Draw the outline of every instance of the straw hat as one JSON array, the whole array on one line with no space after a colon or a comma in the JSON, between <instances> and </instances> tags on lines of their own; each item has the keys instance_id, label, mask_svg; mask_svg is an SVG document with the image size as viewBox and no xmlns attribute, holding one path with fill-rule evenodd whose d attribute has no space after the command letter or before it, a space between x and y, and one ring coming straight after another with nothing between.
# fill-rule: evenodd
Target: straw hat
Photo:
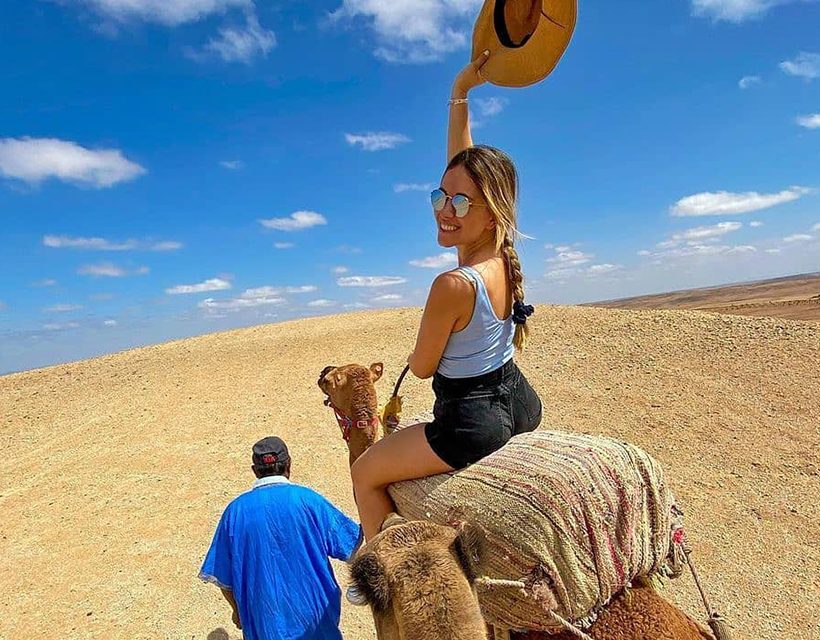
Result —
<instances>
[{"instance_id":1,"label":"straw hat","mask_svg":"<svg viewBox=\"0 0 820 640\"><path fill-rule=\"evenodd\" d=\"M489 59L481 69L481 76L486 80L499 86L516 87L530 85L543 79L554 69L567 47L574 31L577 17L577 0L486 0L474 26L472 57L473 61L486 50L491 51Z\"/></svg>"}]
</instances>

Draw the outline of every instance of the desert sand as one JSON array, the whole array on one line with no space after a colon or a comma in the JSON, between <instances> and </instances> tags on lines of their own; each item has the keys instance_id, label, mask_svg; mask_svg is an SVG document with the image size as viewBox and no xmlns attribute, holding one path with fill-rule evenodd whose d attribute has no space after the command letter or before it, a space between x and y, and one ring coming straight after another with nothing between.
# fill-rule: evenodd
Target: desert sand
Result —
<instances>
[{"instance_id":1,"label":"desert sand","mask_svg":"<svg viewBox=\"0 0 820 640\"><path fill-rule=\"evenodd\" d=\"M413 344L420 310L408 309L316 318L204 336L0 378L0 639L222 639L239 637L217 588L200 582L196 576L222 508L252 483L249 455L251 444L264 435L279 434L291 445L294 480L315 488L354 515L344 442L315 382L325 364L385 362L386 376L377 386L384 402ZM538 306L531 345L517 360L545 401L543 427L611 435L642 446L664 463L682 507L707 589L741 640L820 638L820 423L820 327L816 323L681 311L627 311L597 308ZM347 640L375 638L368 609L344 606L342 626ZM428 381L408 378L403 388L405 416L428 409L433 401ZM695 616L703 616L690 578L670 582L664 593ZM348 581L344 565L335 564L340 583Z\"/></svg>"}]
</instances>

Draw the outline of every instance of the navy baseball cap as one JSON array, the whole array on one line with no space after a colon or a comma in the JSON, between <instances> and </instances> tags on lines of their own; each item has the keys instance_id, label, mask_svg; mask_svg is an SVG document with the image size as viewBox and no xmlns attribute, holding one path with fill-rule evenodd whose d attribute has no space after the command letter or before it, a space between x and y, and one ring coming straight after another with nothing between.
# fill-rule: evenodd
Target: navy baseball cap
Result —
<instances>
[{"instance_id":1,"label":"navy baseball cap","mask_svg":"<svg viewBox=\"0 0 820 640\"><path fill-rule=\"evenodd\" d=\"M274 436L269 436L257 442L253 447L253 463L257 466L271 466L278 463L289 461L289 455L288 450L283 440Z\"/></svg>"}]
</instances>

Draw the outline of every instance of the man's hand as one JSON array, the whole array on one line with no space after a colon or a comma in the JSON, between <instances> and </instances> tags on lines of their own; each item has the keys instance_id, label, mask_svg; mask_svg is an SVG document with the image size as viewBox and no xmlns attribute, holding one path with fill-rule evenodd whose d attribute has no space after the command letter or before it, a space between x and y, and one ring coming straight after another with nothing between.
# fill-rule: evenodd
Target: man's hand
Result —
<instances>
[{"instance_id":1,"label":"man's hand","mask_svg":"<svg viewBox=\"0 0 820 640\"><path fill-rule=\"evenodd\" d=\"M241 630L242 629L241 622L239 617L238 608L232 592L230 589L221 588L221 592L223 596L230 605L232 609L232 621L237 628Z\"/></svg>"}]
</instances>

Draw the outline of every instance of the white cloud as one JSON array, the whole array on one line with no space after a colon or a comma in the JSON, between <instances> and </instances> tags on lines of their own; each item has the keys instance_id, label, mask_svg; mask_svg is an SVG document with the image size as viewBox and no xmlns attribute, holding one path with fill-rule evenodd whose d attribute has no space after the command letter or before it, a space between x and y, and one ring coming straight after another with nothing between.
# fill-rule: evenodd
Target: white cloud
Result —
<instances>
[{"instance_id":1,"label":"white cloud","mask_svg":"<svg viewBox=\"0 0 820 640\"><path fill-rule=\"evenodd\" d=\"M794 234L783 238L783 241L789 243L808 241L813 239L813 236L808 234Z\"/></svg>"},{"instance_id":2,"label":"white cloud","mask_svg":"<svg viewBox=\"0 0 820 640\"><path fill-rule=\"evenodd\" d=\"M51 306L44 309L44 311L52 313L62 313L75 311L83 308L83 305L71 304L56 304Z\"/></svg>"},{"instance_id":3,"label":"white cloud","mask_svg":"<svg viewBox=\"0 0 820 640\"><path fill-rule=\"evenodd\" d=\"M820 78L820 54L808 52L800 52L794 59L781 62L779 65L782 71L789 75L800 77L810 80Z\"/></svg>"},{"instance_id":4,"label":"white cloud","mask_svg":"<svg viewBox=\"0 0 820 640\"><path fill-rule=\"evenodd\" d=\"M349 268L345 266L337 266L332 269L332 273L335 275L342 275L349 272Z\"/></svg>"},{"instance_id":5,"label":"white cloud","mask_svg":"<svg viewBox=\"0 0 820 640\"><path fill-rule=\"evenodd\" d=\"M672 216L688 216L729 215L752 212L772 207L784 203L796 200L803 196L813 192L812 189L798 186L794 186L780 192L772 194L762 194L755 192L734 193L725 191L700 193L682 198L669 209Z\"/></svg>"},{"instance_id":6,"label":"white cloud","mask_svg":"<svg viewBox=\"0 0 820 640\"><path fill-rule=\"evenodd\" d=\"M585 270L587 274L592 275L600 275L613 272L621 268L621 266L619 265L608 263L592 265Z\"/></svg>"},{"instance_id":7,"label":"white cloud","mask_svg":"<svg viewBox=\"0 0 820 640\"><path fill-rule=\"evenodd\" d=\"M219 162L219 165L226 169L231 170L238 170L244 168L244 163L240 160L224 160Z\"/></svg>"},{"instance_id":8,"label":"white cloud","mask_svg":"<svg viewBox=\"0 0 820 640\"><path fill-rule=\"evenodd\" d=\"M315 292L318 288L313 285L305 285L301 286L295 286L279 287L265 286L247 289L238 297L245 299L267 298L280 296L283 294L299 294Z\"/></svg>"},{"instance_id":9,"label":"white cloud","mask_svg":"<svg viewBox=\"0 0 820 640\"><path fill-rule=\"evenodd\" d=\"M656 261L675 259L684 259L713 256L745 254L752 253L757 250L754 246L748 245L721 245L713 243L704 244L704 243L691 242L681 247L676 247L655 252L641 251L640 255L653 258Z\"/></svg>"},{"instance_id":10,"label":"white cloud","mask_svg":"<svg viewBox=\"0 0 820 640\"><path fill-rule=\"evenodd\" d=\"M811 129L815 129L820 128L820 113L810 114L811 115L801 116L796 118L796 122L799 126Z\"/></svg>"},{"instance_id":11,"label":"white cloud","mask_svg":"<svg viewBox=\"0 0 820 640\"><path fill-rule=\"evenodd\" d=\"M148 273L149 269L143 266L131 271L127 270L123 268L108 262L103 263L84 265L77 270L77 274L99 277L124 277L130 275L144 275Z\"/></svg>"},{"instance_id":12,"label":"white cloud","mask_svg":"<svg viewBox=\"0 0 820 640\"><path fill-rule=\"evenodd\" d=\"M49 178L53 178L71 183L98 188L110 187L120 182L131 180L145 173L144 168L124 157L121 151L114 149L88 149L73 142L50 138L4 138L0 139L0 175L36 185Z\"/></svg>"},{"instance_id":13,"label":"white cloud","mask_svg":"<svg viewBox=\"0 0 820 640\"><path fill-rule=\"evenodd\" d=\"M403 300L403 297L399 294L386 294L372 298L372 302L399 302Z\"/></svg>"},{"instance_id":14,"label":"white cloud","mask_svg":"<svg viewBox=\"0 0 820 640\"><path fill-rule=\"evenodd\" d=\"M771 249L766 249L765 252L769 254L779 254L781 253L781 249L777 248L769 248Z\"/></svg>"},{"instance_id":15,"label":"white cloud","mask_svg":"<svg viewBox=\"0 0 820 640\"><path fill-rule=\"evenodd\" d=\"M749 224L749 226L755 228L763 226L764 223L760 221L751 221Z\"/></svg>"},{"instance_id":16,"label":"white cloud","mask_svg":"<svg viewBox=\"0 0 820 640\"><path fill-rule=\"evenodd\" d=\"M288 217L282 218L260 219L259 221L264 227L281 231L296 231L305 229L320 225L326 225L327 221L325 217L318 213L311 211L298 211L293 213Z\"/></svg>"},{"instance_id":17,"label":"white cloud","mask_svg":"<svg viewBox=\"0 0 820 640\"><path fill-rule=\"evenodd\" d=\"M727 21L737 23L759 17L775 6L786 4L801 0L692 0L693 14L701 16L709 17L716 21Z\"/></svg>"},{"instance_id":18,"label":"white cloud","mask_svg":"<svg viewBox=\"0 0 820 640\"><path fill-rule=\"evenodd\" d=\"M334 306L338 303L334 301L326 299L317 299L309 302L307 304L308 307L317 308L324 308Z\"/></svg>"},{"instance_id":19,"label":"white cloud","mask_svg":"<svg viewBox=\"0 0 820 640\"><path fill-rule=\"evenodd\" d=\"M173 241L166 241L156 242L131 239L120 241L113 241L98 237L78 237L47 235L43 237L43 245L50 248L66 248L83 250L110 251L144 250L155 251L168 251L180 249L183 245L179 242Z\"/></svg>"},{"instance_id":20,"label":"white cloud","mask_svg":"<svg viewBox=\"0 0 820 640\"><path fill-rule=\"evenodd\" d=\"M739 80L738 85L740 89L745 89L761 84L762 80L760 76L751 75L749 76L744 76Z\"/></svg>"},{"instance_id":21,"label":"white cloud","mask_svg":"<svg viewBox=\"0 0 820 640\"><path fill-rule=\"evenodd\" d=\"M816 223L812 228L812 231L820 231L820 223Z\"/></svg>"},{"instance_id":22,"label":"white cloud","mask_svg":"<svg viewBox=\"0 0 820 640\"><path fill-rule=\"evenodd\" d=\"M156 251L160 252L178 250L184 246L181 242L175 241L160 241L162 242L150 243L148 245L148 250L152 251Z\"/></svg>"},{"instance_id":23,"label":"white cloud","mask_svg":"<svg viewBox=\"0 0 820 640\"><path fill-rule=\"evenodd\" d=\"M556 255L547 259L547 262L568 266L577 266L588 262L595 256L581 251L573 250L567 246L555 246Z\"/></svg>"},{"instance_id":24,"label":"white cloud","mask_svg":"<svg viewBox=\"0 0 820 640\"><path fill-rule=\"evenodd\" d=\"M45 279L33 283L33 286L38 287L49 287L56 286L59 282L55 279Z\"/></svg>"},{"instance_id":25,"label":"white cloud","mask_svg":"<svg viewBox=\"0 0 820 640\"><path fill-rule=\"evenodd\" d=\"M281 292L281 288L276 288L269 286L262 286L264 287L251 288L247 289L239 296L240 298L251 299L278 296Z\"/></svg>"},{"instance_id":26,"label":"white cloud","mask_svg":"<svg viewBox=\"0 0 820 640\"><path fill-rule=\"evenodd\" d=\"M673 244L659 243L668 246L673 246L682 241L703 241L709 238L716 238L731 232L736 231L743 227L741 222L722 222L714 225L697 227L686 230L672 235L671 240Z\"/></svg>"},{"instance_id":27,"label":"white cloud","mask_svg":"<svg viewBox=\"0 0 820 640\"><path fill-rule=\"evenodd\" d=\"M66 248L90 250L111 251L118 251L133 250L138 246L136 240L129 240L116 242L96 237L76 237L47 235L43 237L43 245L52 248Z\"/></svg>"},{"instance_id":28,"label":"white cloud","mask_svg":"<svg viewBox=\"0 0 820 640\"><path fill-rule=\"evenodd\" d=\"M358 302L354 302L356 303L350 303L343 305L345 309L365 309L370 308L370 305L368 305L364 303Z\"/></svg>"},{"instance_id":29,"label":"white cloud","mask_svg":"<svg viewBox=\"0 0 820 640\"><path fill-rule=\"evenodd\" d=\"M135 20L158 23L168 26L175 26L186 23L200 20L212 14L221 13L235 7L249 8L253 6L253 0L73 0L77 3L81 3L89 6L105 17L120 22Z\"/></svg>"},{"instance_id":30,"label":"white cloud","mask_svg":"<svg viewBox=\"0 0 820 640\"><path fill-rule=\"evenodd\" d=\"M295 246L294 243L284 242L277 242L273 244L274 248L282 250L287 249L293 248Z\"/></svg>"},{"instance_id":31,"label":"white cloud","mask_svg":"<svg viewBox=\"0 0 820 640\"><path fill-rule=\"evenodd\" d=\"M349 145L354 146L359 145L363 150L371 152L386 150L394 148L401 144L410 142L410 138L402 134L389 132L369 132L362 134L355 134L345 133L344 135L346 140Z\"/></svg>"},{"instance_id":32,"label":"white cloud","mask_svg":"<svg viewBox=\"0 0 820 640\"><path fill-rule=\"evenodd\" d=\"M478 107L480 115L487 117L492 117L502 112L509 102L506 98L500 97L491 97L486 99L478 98L473 100Z\"/></svg>"},{"instance_id":33,"label":"white cloud","mask_svg":"<svg viewBox=\"0 0 820 640\"><path fill-rule=\"evenodd\" d=\"M118 325L117 321L112 319L108 319L103 321L104 326L109 327L113 327Z\"/></svg>"},{"instance_id":34,"label":"white cloud","mask_svg":"<svg viewBox=\"0 0 820 640\"><path fill-rule=\"evenodd\" d=\"M391 286L406 283L407 279L402 277L388 276L350 276L337 279L337 285L343 287L372 287Z\"/></svg>"},{"instance_id":35,"label":"white cloud","mask_svg":"<svg viewBox=\"0 0 820 640\"><path fill-rule=\"evenodd\" d=\"M437 269L452 266L456 266L458 262L458 256L454 253L446 252L434 256L426 257L421 259L411 260L409 264L416 267L427 268L433 268Z\"/></svg>"},{"instance_id":36,"label":"white cloud","mask_svg":"<svg viewBox=\"0 0 820 640\"><path fill-rule=\"evenodd\" d=\"M305 285L301 286L290 286L284 288L284 292L288 294L298 294L314 292L317 290L317 287L313 285Z\"/></svg>"},{"instance_id":37,"label":"white cloud","mask_svg":"<svg viewBox=\"0 0 820 640\"><path fill-rule=\"evenodd\" d=\"M386 61L396 63L422 63L440 59L444 54L467 47L468 41L468 31L472 20L483 0L343 0L342 6L330 15L332 20L359 18L367 22L375 32L378 45L374 51L376 56Z\"/></svg>"},{"instance_id":38,"label":"white cloud","mask_svg":"<svg viewBox=\"0 0 820 640\"><path fill-rule=\"evenodd\" d=\"M222 300L216 300L212 298L208 298L198 303L199 308L209 311L226 311L235 312L265 306L276 305L280 305L286 302L284 298L273 296L262 296L254 298L238 298Z\"/></svg>"},{"instance_id":39,"label":"white cloud","mask_svg":"<svg viewBox=\"0 0 820 640\"><path fill-rule=\"evenodd\" d=\"M74 329L79 328L79 324L75 322L70 322L68 323L49 323L42 325L43 330L50 331L59 331L69 329Z\"/></svg>"},{"instance_id":40,"label":"white cloud","mask_svg":"<svg viewBox=\"0 0 820 640\"><path fill-rule=\"evenodd\" d=\"M231 283L225 279L219 278L212 278L196 284L178 285L165 289L165 293L173 295L182 294L200 293L204 292L231 289Z\"/></svg>"},{"instance_id":41,"label":"white cloud","mask_svg":"<svg viewBox=\"0 0 820 640\"><path fill-rule=\"evenodd\" d=\"M399 183L395 184L393 188L395 193L400 193L408 191L418 191L427 192L431 191L434 187L434 183Z\"/></svg>"},{"instance_id":42,"label":"white cloud","mask_svg":"<svg viewBox=\"0 0 820 640\"><path fill-rule=\"evenodd\" d=\"M257 57L264 57L276 44L276 38L274 32L260 26L257 16L252 12L248 12L246 16L246 25L242 27L220 27L218 37L212 39L204 46L203 53L219 56L224 62L237 62L249 64ZM193 53L192 57L198 58L202 55L198 53Z\"/></svg>"},{"instance_id":43,"label":"white cloud","mask_svg":"<svg viewBox=\"0 0 820 640\"><path fill-rule=\"evenodd\" d=\"M599 264L594 264L587 267L581 268L577 266L564 266L550 270L545 273L546 278L552 280L566 280L570 278L592 278L598 276L607 274L622 269L621 265L609 263L603 263Z\"/></svg>"}]
</instances>

